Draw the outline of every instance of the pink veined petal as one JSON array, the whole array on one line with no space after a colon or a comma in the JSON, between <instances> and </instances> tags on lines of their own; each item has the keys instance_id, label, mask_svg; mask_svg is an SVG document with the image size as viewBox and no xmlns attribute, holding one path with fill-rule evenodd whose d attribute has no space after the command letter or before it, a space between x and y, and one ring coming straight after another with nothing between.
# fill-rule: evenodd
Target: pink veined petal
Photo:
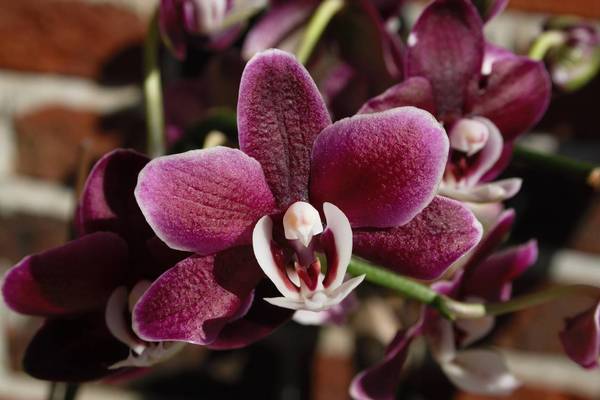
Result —
<instances>
[{"instance_id":1,"label":"pink veined petal","mask_svg":"<svg viewBox=\"0 0 600 400\"><path fill-rule=\"evenodd\" d=\"M26 257L6 273L2 288L2 294L7 305L14 311L25 314L43 316L54 316L75 314L103 307L113 290L125 282L128 266L128 252L126 243L117 235L109 232L99 232L84 236L59 247L37 254Z\"/></svg>"},{"instance_id":2,"label":"pink veined petal","mask_svg":"<svg viewBox=\"0 0 600 400\"><path fill-rule=\"evenodd\" d=\"M354 230L354 253L371 261L397 272L419 279L436 279L455 261L479 242L482 232L482 227L471 212L459 202L439 196L432 201L428 207L419 214L409 223L401 227L381 230Z\"/></svg>"},{"instance_id":3,"label":"pink veined petal","mask_svg":"<svg viewBox=\"0 0 600 400\"><path fill-rule=\"evenodd\" d=\"M257 53L277 46L293 30L309 18L313 9L317 5L317 1L297 0L290 0L292 1L281 2L273 6L265 14L250 30L244 42L242 50L242 54L245 59L249 59Z\"/></svg>"},{"instance_id":4,"label":"pink veined petal","mask_svg":"<svg viewBox=\"0 0 600 400\"><path fill-rule=\"evenodd\" d=\"M405 224L427 206L432 199L443 174L448 153L448 139L444 130L431 114L413 107L401 107L379 113L357 115L337 122L324 130L318 137L313 148L310 191L311 203L318 206L325 202L336 204L348 218L353 227L394 227Z\"/></svg>"},{"instance_id":5,"label":"pink veined petal","mask_svg":"<svg viewBox=\"0 0 600 400\"><path fill-rule=\"evenodd\" d=\"M475 8L469 0L439 0L431 3L423 12L415 24L408 39L406 70L407 77L420 76L427 78L431 83L438 113L443 119L448 115L462 114L463 106L469 81L478 81L484 52L484 42L482 22Z\"/></svg>"},{"instance_id":6,"label":"pink veined petal","mask_svg":"<svg viewBox=\"0 0 600 400\"><path fill-rule=\"evenodd\" d=\"M133 312L133 328L139 337L148 341L170 341L175 340L198 344L207 344L215 340L224 326L229 322L239 318L239 309L247 306L246 300L263 276L255 261L250 248L246 246L236 248L209 256L192 256L179 263L164 274L150 287L138 302Z\"/></svg>"},{"instance_id":7,"label":"pink veined petal","mask_svg":"<svg viewBox=\"0 0 600 400\"><path fill-rule=\"evenodd\" d=\"M509 394L519 386L520 382L509 371L502 356L496 352L490 350L477 349L459 351L451 362L442 363L441 366L447 377L457 386L463 390L471 393L485 395L505 395Z\"/></svg>"},{"instance_id":8,"label":"pink veined petal","mask_svg":"<svg viewBox=\"0 0 600 400\"><path fill-rule=\"evenodd\" d=\"M531 60L527 58L513 55L512 57L504 57L494 62L491 66L491 71L488 77L486 86L480 90L474 83L469 93L465 109L466 113L485 117L492 121L499 129L506 142L511 141L537 123L543 115L549 104L551 93L551 81L542 63Z\"/></svg>"},{"instance_id":9,"label":"pink veined petal","mask_svg":"<svg viewBox=\"0 0 600 400\"><path fill-rule=\"evenodd\" d=\"M240 149L260 162L267 181L280 209L284 210L294 202L308 199L308 188L311 150L316 137L325 127L331 124L331 120L323 100L314 82L306 70L291 54L278 50L268 50L253 57L246 66L241 80L237 112Z\"/></svg>"},{"instance_id":10,"label":"pink veined petal","mask_svg":"<svg viewBox=\"0 0 600 400\"><path fill-rule=\"evenodd\" d=\"M600 356L600 302L593 307L573 317L566 320L565 326L564 330L560 332L560 339L565 352L573 361L585 368L594 368L598 366L598 360Z\"/></svg>"},{"instance_id":11,"label":"pink veined petal","mask_svg":"<svg viewBox=\"0 0 600 400\"><path fill-rule=\"evenodd\" d=\"M327 259L327 273L322 283L326 289L330 287L335 288L339 287L343 282L352 254L352 248L353 238L352 231L349 220L340 209L334 205L327 202L323 204L323 211L325 215L327 226L326 230L329 234L324 233L321 240ZM325 239L330 237L330 240Z\"/></svg>"},{"instance_id":12,"label":"pink veined petal","mask_svg":"<svg viewBox=\"0 0 600 400\"><path fill-rule=\"evenodd\" d=\"M160 239L173 249L208 254L223 250L233 246L250 244L253 225L262 216L272 213L275 209L274 200L258 162L238 150L221 147L199 150L153 159L140 173L135 193L137 201L148 222Z\"/></svg>"},{"instance_id":13,"label":"pink veined petal","mask_svg":"<svg viewBox=\"0 0 600 400\"><path fill-rule=\"evenodd\" d=\"M253 231L252 245L255 257L260 267L264 273L273 283L282 295L290 299L297 300L299 295L299 288L290 280L283 260L273 251L276 251L272 236L273 226L272 219L268 216L264 216L257 222Z\"/></svg>"},{"instance_id":14,"label":"pink veined petal","mask_svg":"<svg viewBox=\"0 0 600 400\"><path fill-rule=\"evenodd\" d=\"M355 400L393 400L400 380L400 374L408 353L409 347L412 340L421 334L423 329L423 318L420 318L415 324L404 330L399 331L387 348L384 360L359 374L353 380L350 389L350 395Z\"/></svg>"},{"instance_id":15,"label":"pink veined petal","mask_svg":"<svg viewBox=\"0 0 600 400\"><path fill-rule=\"evenodd\" d=\"M364 114L378 112L388 110L396 107L409 106L414 106L418 108L423 109L435 115L435 107L431 84L426 78L420 77L412 77L391 87L381 94L369 100L359 109L358 114Z\"/></svg>"}]
</instances>

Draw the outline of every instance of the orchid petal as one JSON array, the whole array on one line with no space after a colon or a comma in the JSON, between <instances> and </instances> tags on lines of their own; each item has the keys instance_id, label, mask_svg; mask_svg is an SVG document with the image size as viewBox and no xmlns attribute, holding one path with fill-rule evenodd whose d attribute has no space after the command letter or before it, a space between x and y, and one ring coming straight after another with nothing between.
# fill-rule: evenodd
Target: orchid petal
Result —
<instances>
[{"instance_id":1,"label":"orchid petal","mask_svg":"<svg viewBox=\"0 0 600 400\"><path fill-rule=\"evenodd\" d=\"M258 54L248 62L241 79L238 107L238 125L240 149L260 162L267 181L275 197L278 206L283 210L296 201L307 200L311 150L316 137L331 121L323 100L314 82L304 67L290 54L277 50L269 50Z\"/></svg>"},{"instance_id":2,"label":"orchid petal","mask_svg":"<svg viewBox=\"0 0 600 400\"><path fill-rule=\"evenodd\" d=\"M427 319L425 323L425 332L428 345L433 358L442 366L451 362L455 359L457 352L455 340L454 327L450 321L440 317L436 311L428 310L427 315Z\"/></svg>"},{"instance_id":3,"label":"orchid petal","mask_svg":"<svg viewBox=\"0 0 600 400\"><path fill-rule=\"evenodd\" d=\"M327 229L321 239L321 243L325 251L328 263L327 268L327 273L323 282L324 288L337 288L342 284L352 255L352 250L353 238L352 231L349 220L340 209L334 205L327 202L323 204L323 209L327 224Z\"/></svg>"},{"instance_id":4,"label":"orchid petal","mask_svg":"<svg viewBox=\"0 0 600 400\"><path fill-rule=\"evenodd\" d=\"M471 188L457 188L450 186L441 185L438 193L439 195L446 196L459 201L477 203L491 203L500 202L511 198L519 192L523 180L519 178L510 178L502 180L478 185Z\"/></svg>"},{"instance_id":5,"label":"orchid petal","mask_svg":"<svg viewBox=\"0 0 600 400\"><path fill-rule=\"evenodd\" d=\"M468 209L458 202L438 196L425 209L406 225L396 228L381 230L354 230L354 250L355 254L397 272L419 279L433 279L439 277L452 263L478 243L482 233L482 229L480 224Z\"/></svg>"},{"instance_id":6,"label":"orchid petal","mask_svg":"<svg viewBox=\"0 0 600 400\"><path fill-rule=\"evenodd\" d=\"M263 276L256 263L249 247L239 247L213 255L201 257L195 256L187 258L161 276L146 292L138 302L133 312L133 329L139 337L148 341L178 340L196 344L206 344L215 340L223 327L230 321L239 317L239 309L245 306L245 301Z\"/></svg>"},{"instance_id":7,"label":"orchid petal","mask_svg":"<svg viewBox=\"0 0 600 400\"><path fill-rule=\"evenodd\" d=\"M330 293L331 301L328 306L336 305L340 303L357 287L361 284L367 275L363 274L350 279L346 281Z\"/></svg>"},{"instance_id":8,"label":"orchid petal","mask_svg":"<svg viewBox=\"0 0 600 400\"><path fill-rule=\"evenodd\" d=\"M600 302L593 307L573 317L566 320L565 328L560 334L560 339L563 347L567 355L575 362L585 368L594 368L598 366L598 360L600 356Z\"/></svg>"},{"instance_id":9,"label":"orchid petal","mask_svg":"<svg viewBox=\"0 0 600 400\"><path fill-rule=\"evenodd\" d=\"M433 94L431 85L428 80L422 77L413 77L391 87L381 94L369 100L359 109L358 114L365 114L383 111L398 107L407 106L414 106L418 108L423 109L435 115L435 108Z\"/></svg>"},{"instance_id":10,"label":"orchid petal","mask_svg":"<svg viewBox=\"0 0 600 400\"><path fill-rule=\"evenodd\" d=\"M482 22L475 8L469 0L445 0L432 2L423 12L415 24L408 39L407 70L407 77L420 76L427 78L432 84L438 113L443 118L449 114L461 114L468 84L471 80L478 81L479 74L484 52L484 42Z\"/></svg>"},{"instance_id":11,"label":"orchid petal","mask_svg":"<svg viewBox=\"0 0 600 400\"><path fill-rule=\"evenodd\" d=\"M510 393L516 389L520 384L518 380L509 371L502 356L496 352L488 350L478 349L459 351L455 357L451 362L440 364L446 375L457 387L470 393L485 395L505 395Z\"/></svg>"},{"instance_id":12,"label":"orchid petal","mask_svg":"<svg viewBox=\"0 0 600 400\"><path fill-rule=\"evenodd\" d=\"M475 117L474 120L483 124L488 129L488 137L484 147L478 152L476 160L467 172L465 178L469 187L478 183L482 177L498 160L502 154L503 146L503 139L501 134L497 127L488 119L479 117Z\"/></svg>"},{"instance_id":13,"label":"orchid petal","mask_svg":"<svg viewBox=\"0 0 600 400\"><path fill-rule=\"evenodd\" d=\"M324 130L318 137L313 148L310 191L311 201L314 205L330 202L340 208L350 221L352 227L393 227L407 223L432 201L445 167L448 151L448 139L444 130L431 114L413 107L402 107L379 113L357 115L337 122Z\"/></svg>"},{"instance_id":14,"label":"orchid petal","mask_svg":"<svg viewBox=\"0 0 600 400\"><path fill-rule=\"evenodd\" d=\"M423 325L423 320L422 318L407 329L399 331L387 348L384 360L359 374L353 380L350 389L350 394L353 399L358 400L391 400L395 399L396 391L400 381L400 373L408 355L409 346L413 339L422 333Z\"/></svg>"},{"instance_id":15,"label":"orchid petal","mask_svg":"<svg viewBox=\"0 0 600 400\"><path fill-rule=\"evenodd\" d=\"M128 251L126 243L117 235L107 232L99 232L84 236L59 247L37 254L26 257L6 273L2 289L5 303L13 310L24 314L44 316L53 316L78 313L103 306L115 288L123 284L126 276Z\"/></svg>"},{"instance_id":16,"label":"orchid petal","mask_svg":"<svg viewBox=\"0 0 600 400\"><path fill-rule=\"evenodd\" d=\"M148 222L160 239L173 249L209 254L237 245L250 244L253 224L261 217L274 211L274 199L268 187L259 163L238 150L221 147L215 147L210 149L198 150L154 159L141 171L135 193L139 205Z\"/></svg>"},{"instance_id":17,"label":"orchid petal","mask_svg":"<svg viewBox=\"0 0 600 400\"><path fill-rule=\"evenodd\" d=\"M100 231L111 231L119 234L127 238L151 237L152 233L136 203L133 193L139 173L149 160L147 156L132 150L117 149L105 155L95 164L88 177L81 195L76 217L77 230L80 235Z\"/></svg>"},{"instance_id":18,"label":"orchid petal","mask_svg":"<svg viewBox=\"0 0 600 400\"><path fill-rule=\"evenodd\" d=\"M280 258L274 252L272 236L273 222L269 216L264 216L257 222L253 231L253 238L252 242L254 254L259 266L265 274L273 283L282 295L288 298L295 299L299 299L298 288L290 279L287 273L286 266Z\"/></svg>"},{"instance_id":19,"label":"orchid petal","mask_svg":"<svg viewBox=\"0 0 600 400\"><path fill-rule=\"evenodd\" d=\"M125 317L128 307L128 295L126 286L121 286L114 291L108 300L105 313L105 319L106 325L113 336L131 349L137 354L141 354L145 350L146 346L134 334L128 321Z\"/></svg>"},{"instance_id":20,"label":"orchid petal","mask_svg":"<svg viewBox=\"0 0 600 400\"><path fill-rule=\"evenodd\" d=\"M549 104L551 92L551 81L543 64L524 57L514 56L510 57L504 57L494 62L485 87L481 89L474 87L470 90L466 105L466 111L473 115L478 115L489 119L498 127L505 141L510 141L533 126L543 115Z\"/></svg>"},{"instance_id":21,"label":"orchid petal","mask_svg":"<svg viewBox=\"0 0 600 400\"><path fill-rule=\"evenodd\" d=\"M90 313L71 319L49 319L35 335L29 344L25 353L23 363L25 372L36 378L51 381L82 382L102 378L115 372L107 369L112 365L120 360L127 358L129 351L128 347L116 340L107 329L102 313Z\"/></svg>"},{"instance_id":22,"label":"orchid petal","mask_svg":"<svg viewBox=\"0 0 600 400\"><path fill-rule=\"evenodd\" d=\"M304 325L325 325L330 324L341 325L347 321L348 314L358 307L358 298L354 295L349 295L338 304L326 310L317 312L306 310L299 310L294 313L293 320L298 323Z\"/></svg>"},{"instance_id":23,"label":"orchid petal","mask_svg":"<svg viewBox=\"0 0 600 400\"><path fill-rule=\"evenodd\" d=\"M301 300L297 300L286 297L272 297L270 298L264 298L265 301L272 305L292 310L299 310L305 308L305 302Z\"/></svg>"},{"instance_id":24,"label":"orchid petal","mask_svg":"<svg viewBox=\"0 0 600 400\"><path fill-rule=\"evenodd\" d=\"M495 316L483 316L485 317L470 319L459 319L455 321L455 328L461 331L462 335L460 335L459 344L462 348L467 347L489 334L495 325ZM469 303L476 303L480 304L484 302L476 297L470 297L464 300Z\"/></svg>"},{"instance_id":25,"label":"orchid petal","mask_svg":"<svg viewBox=\"0 0 600 400\"><path fill-rule=\"evenodd\" d=\"M462 292L463 296L474 296L485 300L489 302L502 301L506 301L510 298L512 285L512 281L524 273L537 260L538 250L536 240L531 240L525 244L509 248L494 254L478 265L474 266L470 271L464 275L463 281Z\"/></svg>"}]
</instances>

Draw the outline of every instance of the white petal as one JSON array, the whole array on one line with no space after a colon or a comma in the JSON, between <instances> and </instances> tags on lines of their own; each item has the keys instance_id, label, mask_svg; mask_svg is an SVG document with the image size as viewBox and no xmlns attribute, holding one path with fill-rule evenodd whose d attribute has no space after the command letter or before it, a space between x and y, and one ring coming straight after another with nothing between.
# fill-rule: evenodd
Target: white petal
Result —
<instances>
[{"instance_id":1,"label":"white petal","mask_svg":"<svg viewBox=\"0 0 600 400\"><path fill-rule=\"evenodd\" d=\"M298 290L292 283L287 275L287 271L282 271L277 265L273 256L271 244L273 223L269 216L264 216L257 222L253 231L252 242L254 254L260 267L267 276L274 284L279 291L283 296L295 299L299 299Z\"/></svg>"},{"instance_id":2,"label":"white petal","mask_svg":"<svg viewBox=\"0 0 600 400\"><path fill-rule=\"evenodd\" d=\"M333 235L337 256L338 264L335 268L335 275L328 286L334 289L340 286L344 279L352 254L352 247L353 241L351 225L345 214L336 206L326 201L323 205L323 210L325 215L327 226L327 230L330 230Z\"/></svg>"},{"instance_id":3,"label":"white petal","mask_svg":"<svg viewBox=\"0 0 600 400\"><path fill-rule=\"evenodd\" d=\"M469 175L466 177L467 181L467 186L473 186L479 183L483 175L493 167L501 156L503 149L503 138L500 132L493 122L488 119L481 117L474 117L473 119L485 125L488 130L488 137L484 147L480 150L476 164L472 168Z\"/></svg>"},{"instance_id":4,"label":"white petal","mask_svg":"<svg viewBox=\"0 0 600 400\"><path fill-rule=\"evenodd\" d=\"M484 395L505 395L510 393L520 385L519 381L511 373L508 369L503 358L499 353L489 350L477 349L475 350L467 350L459 352L452 361L441 365L442 368L450 380L458 387L467 392Z\"/></svg>"},{"instance_id":5,"label":"white petal","mask_svg":"<svg viewBox=\"0 0 600 400\"><path fill-rule=\"evenodd\" d=\"M133 335L132 331L125 318L125 313L127 309L128 295L126 287L122 286L114 290L107 303L105 311L105 321L109 330L114 337L132 349L135 353L140 354L145 350L145 345Z\"/></svg>"},{"instance_id":6,"label":"white petal","mask_svg":"<svg viewBox=\"0 0 600 400\"><path fill-rule=\"evenodd\" d=\"M470 156L478 152L486 145L490 133L487 125L477 119L463 118L458 121L452 128L449 134L449 139L451 148L466 153Z\"/></svg>"},{"instance_id":7,"label":"white petal","mask_svg":"<svg viewBox=\"0 0 600 400\"><path fill-rule=\"evenodd\" d=\"M298 323L304 325L321 325L328 321L329 317L329 313L326 311L318 311L318 312L306 310L297 310L293 316L293 320Z\"/></svg>"},{"instance_id":8,"label":"white petal","mask_svg":"<svg viewBox=\"0 0 600 400\"><path fill-rule=\"evenodd\" d=\"M323 225L318 211L309 203L298 201L289 206L283 217L283 222L285 237L289 240L299 240L307 248L313 236L323 232Z\"/></svg>"},{"instance_id":9,"label":"white petal","mask_svg":"<svg viewBox=\"0 0 600 400\"><path fill-rule=\"evenodd\" d=\"M151 281L144 280L138 282L133 288L129 294L128 300L128 304L130 313L131 313L137 302L151 285Z\"/></svg>"},{"instance_id":10,"label":"white petal","mask_svg":"<svg viewBox=\"0 0 600 400\"><path fill-rule=\"evenodd\" d=\"M426 337L430 351L434 359L441 365L443 365L453 360L456 355L455 339L452 322L440 317L436 319L428 322L427 336Z\"/></svg>"},{"instance_id":11,"label":"white petal","mask_svg":"<svg viewBox=\"0 0 600 400\"><path fill-rule=\"evenodd\" d=\"M468 188L458 188L447 185L441 185L438 192L441 195L461 201L477 203L488 203L501 202L514 196L520 189L522 182L521 178L510 178L502 180L483 184Z\"/></svg>"},{"instance_id":12,"label":"white petal","mask_svg":"<svg viewBox=\"0 0 600 400\"><path fill-rule=\"evenodd\" d=\"M139 368L149 367L155 364L166 360L174 355L184 347L185 343L181 342L157 342L146 348L143 353L139 355L131 354L124 360L118 362L110 366L109 369L115 369L129 367L141 367Z\"/></svg>"},{"instance_id":13,"label":"white petal","mask_svg":"<svg viewBox=\"0 0 600 400\"><path fill-rule=\"evenodd\" d=\"M340 303L365 279L366 275L361 275L356 277L352 278L345 282L340 286L330 293L330 298L333 300L328 304L335 305Z\"/></svg>"},{"instance_id":14,"label":"white petal","mask_svg":"<svg viewBox=\"0 0 600 400\"><path fill-rule=\"evenodd\" d=\"M304 301L300 300L295 300L285 297L275 297L271 298L264 298L264 300L273 305L284 308L295 310L305 309L305 305Z\"/></svg>"},{"instance_id":15,"label":"white petal","mask_svg":"<svg viewBox=\"0 0 600 400\"><path fill-rule=\"evenodd\" d=\"M484 316L486 317L471 319L460 319L455 322L456 326L466 334L462 339L460 344L462 347L466 347L487 335L492 329L495 323L495 318L492 316Z\"/></svg>"}]
</instances>

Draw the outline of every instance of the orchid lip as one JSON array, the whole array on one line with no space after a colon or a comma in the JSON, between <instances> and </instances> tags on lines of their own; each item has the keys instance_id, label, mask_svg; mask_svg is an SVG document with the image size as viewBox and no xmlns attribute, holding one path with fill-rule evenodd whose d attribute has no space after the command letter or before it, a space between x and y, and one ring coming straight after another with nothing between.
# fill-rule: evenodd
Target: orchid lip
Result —
<instances>
[{"instance_id":1,"label":"orchid lip","mask_svg":"<svg viewBox=\"0 0 600 400\"><path fill-rule=\"evenodd\" d=\"M283 218L285 236L288 242L286 246L295 252L294 260L286 260L279 244L273 241L273 222L269 216L262 217L255 226L253 233L253 248L255 256L262 270L275 285L283 297L265 298L265 301L280 307L297 310L323 311L340 303L363 280L364 276L354 278L343 282L352 252L352 231L348 219L339 208L330 203L323 203L323 209L328 227L324 230L318 211L307 202L296 202L289 207ZM324 251L328 264L327 274L321 273L321 263L314 252L317 248Z\"/></svg>"}]
</instances>

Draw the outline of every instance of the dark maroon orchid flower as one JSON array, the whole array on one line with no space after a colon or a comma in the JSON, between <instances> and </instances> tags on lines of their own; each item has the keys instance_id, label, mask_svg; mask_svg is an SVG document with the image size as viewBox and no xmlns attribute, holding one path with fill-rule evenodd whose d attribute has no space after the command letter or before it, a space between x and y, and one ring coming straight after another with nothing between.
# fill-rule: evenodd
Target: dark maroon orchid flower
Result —
<instances>
[{"instance_id":1,"label":"dark maroon orchid flower","mask_svg":"<svg viewBox=\"0 0 600 400\"><path fill-rule=\"evenodd\" d=\"M177 57L181 59L185 58L187 45L191 38L200 39L204 46L218 50L226 48L236 40L241 32L244 21L262 9L266 4L268 0L161 0L159 7L159 25L164 41Z\"/></svg>"},{"instance_id":2,"label":"dark maroon orchid flower","mask_svg":"<svg viewBox=\"0 0 600 400\"><path fill-rule=\"evenodd\" d=\"M350 118L332 124L323 100L308 73L291 55L276 49L257 54L248 64L242 76L238 106L239 150L218 147L158 158L150 162L141 172L136 190L136 198L147 220L159 237L172 248L196 253L161 276L142 297L134 311L134 329L145 340L178 340L222 348L224 335L232 346L240 346L270 331L264 323L258 336L246 319L278 311L284 318L269 321L281 323L292 314L265 302L255 287L270 279L283 297L267 299L270 303L292 309L322 310L340 303L361 279L343 281L352 250L368 259L380 259L390 268L423 278L435 278L477 242L482 230L471 212L457 202L434 195L446 161L448 142L444 130L427 112L410 107ZM328 260L327 272L323 275L315 252L323 252Z\"/></svg>"},{"instance_id":3,"label":"dark maroon orchid flower","mask_svg":"<svg viewBox=\"0 0 600 400\"><path fill-rule=\"evenodd\" d=\"M46 317L46 322L33 338L26 351L24 365L26 372L37 378L58 381L81 381L97 379L115 373L122 372L124 367L143 367L151 365L174 353L180 346L172 343L149 343L138 338L131 329L130 311L147 285L161 273L181 259L185 255L168 248L155 237L136 204L133 193L138 173L149 159L134 151L116 150L102 158L92 170L83 191L77 212L76 227L80 237L60 247L24 258L6 274L2 290L5 301L12 310L23 314Z\"/></svg>"},{"instance_id":4,"label":"dark maroon orchid flower","mask_svg":"<svg viewBox=\"0 0 600 400\"><path fill-rule=\"evenodd\" d=\"M585 368L589 369L598 367L598 361L600 358L600 302L592 307L573 317L567 319L564 330L560 333L560 339L565 352L573 361Z\"/></svg>"},{"instance_id":5,"label":"dark maroon orchid flower","mask_svg":"<svg viewBox=\"0 0 600 400\"><path fill-rule=\"evenodd\" d=\"M404 364L410 343L419 336L425 336L429 344L430 351L448 378L456 385L466 391L482 394L492 394L496 395L509 392L519 384L507 369L501 356L493 351L485 349L465 349L470 345L482 338L490 332L494 324L493 316L472 320L458 320L453 323L441 317L437 311L432 309L424 309L418 321L408 329L399 332L389 345L384 360L380 363L359 374L354 380L350 390L354 399L369 400L393 399L400 380L400 372ZM438 281L431 286L438 292L462 301L479 302L484 301L489 302L506 301L510 299L512 287L512 281L519 277L537 259L537 243L533 240L525 244L496 252L493 252L503 240L510 229L514 220L514 213L510 210L502 213L496 224L471 254L460 271L455 275L452 281Z\"/></svg>"},{"instance_id":6,"label":"dark maroon orchid flower","mask_svg":"<svg viewBox=\"0 0 600 400\"><path fill-rule=\"evenodd\" d=\"M506 165L511 152L512 141L538 121L547 107L550 96L550 81L542 64L486 43L483 34L483 22L471 2L467 0L436 0L426 8L415 24L408 38L404 74L405 80L365 104L359 112L368 113L406 105L418 106L432 112L444 125L449 133L451 153L439 193L466 202L496 202L513 196L520 188L521 179L510 179L489 183Z\"/></svg>"}]
</instances>

